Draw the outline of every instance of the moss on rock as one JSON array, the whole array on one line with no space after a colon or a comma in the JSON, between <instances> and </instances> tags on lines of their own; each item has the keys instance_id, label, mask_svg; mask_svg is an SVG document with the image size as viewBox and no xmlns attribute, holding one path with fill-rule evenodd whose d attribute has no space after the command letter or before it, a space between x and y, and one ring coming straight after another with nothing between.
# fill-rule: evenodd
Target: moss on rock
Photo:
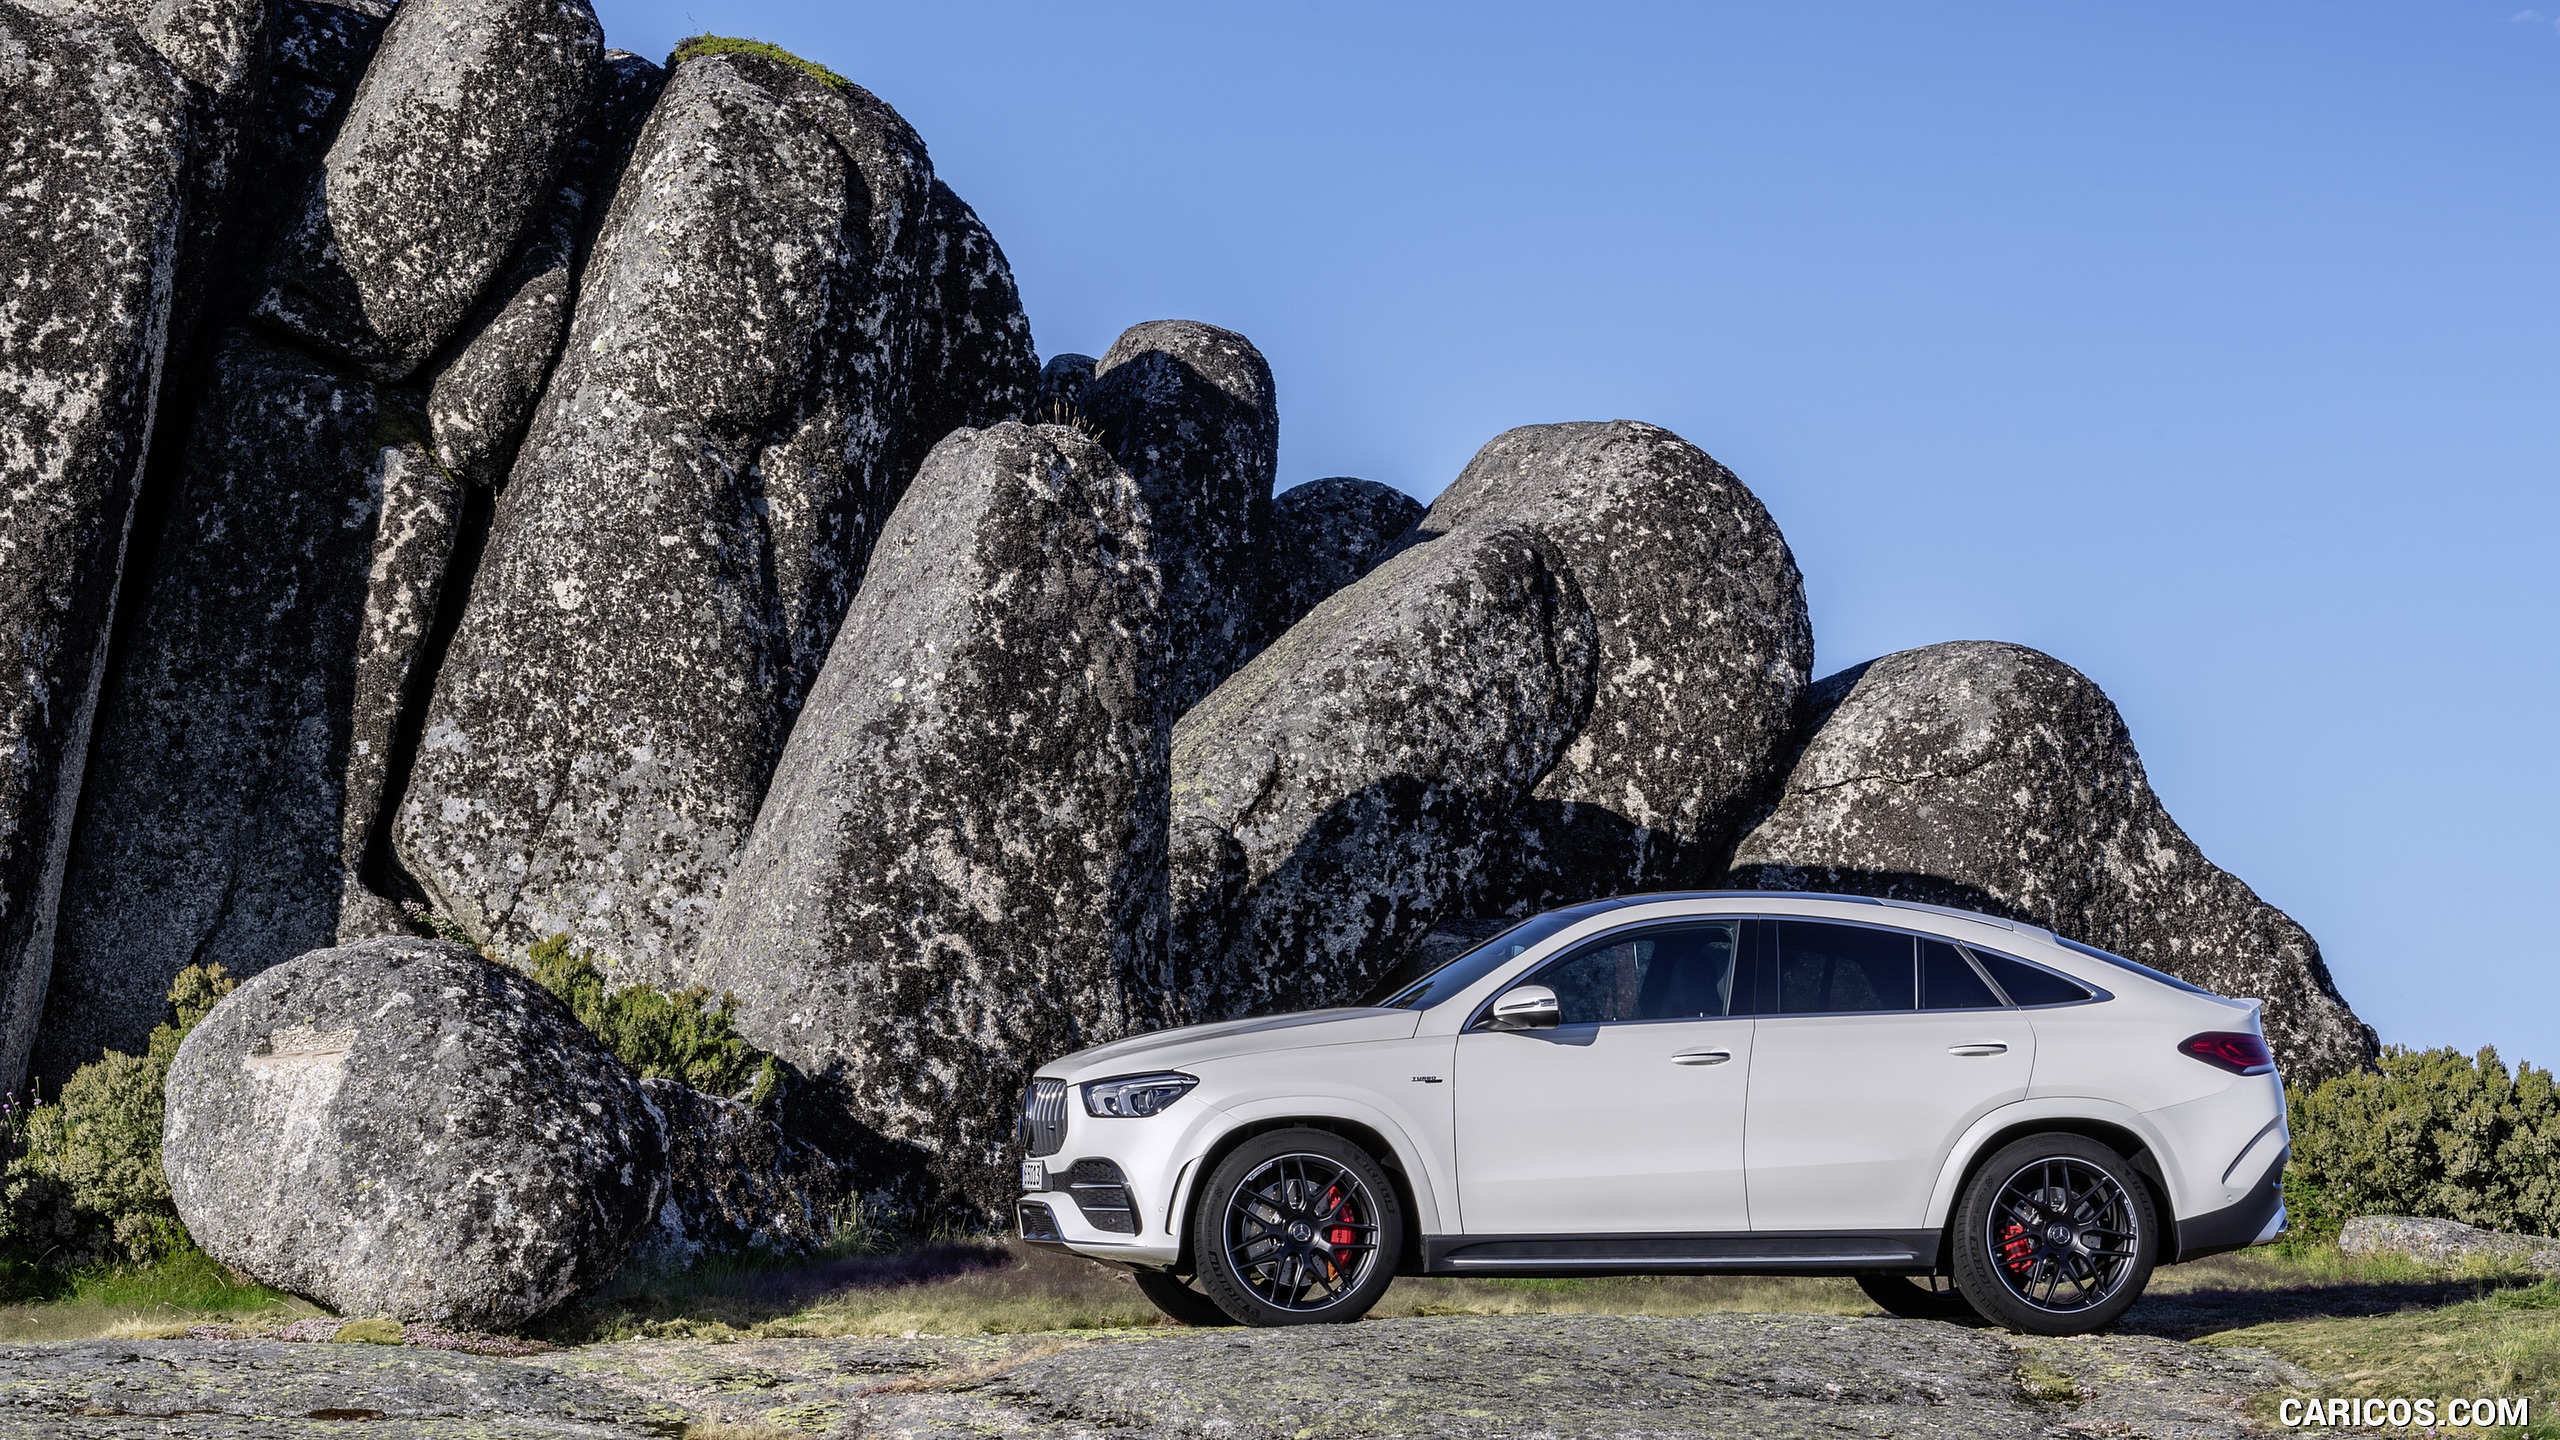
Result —
<instances>
[{"instance_id":1,"label":"moss on rock","mask_svg":"<svg viewBox=\"0 0 2560 1440\"><path fill-rule=\"evenodd\" d=\"M768 42L747 38L705 35L691 37L680 42L670 54L667 67L672 70L690 60L717 55L741 55L757 57L788 65L839 91L851 89L851 81L830 69Z\"/></svg>"}]
</instances>

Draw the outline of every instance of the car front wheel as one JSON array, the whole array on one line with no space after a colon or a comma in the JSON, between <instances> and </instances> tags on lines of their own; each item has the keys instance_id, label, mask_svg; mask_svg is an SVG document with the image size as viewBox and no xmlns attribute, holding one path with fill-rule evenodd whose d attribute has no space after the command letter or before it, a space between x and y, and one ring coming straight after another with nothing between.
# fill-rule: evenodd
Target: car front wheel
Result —
<instances>
[{"instance_id":1,"label":"car front wheel","mask_svg":"<svg viewBox=\"0 0 2560 1440\"><path fill-rule=\"evenodd\" d=\"M1401 1258L1404 1220L1395 1188L1382 1167L1360 1147L1331 1132L1294 1127L1250 1138L1214 1168L1193 1209L1193 1251L1200 1288L1224 1313L1246 1326L1352 1322L1367 1312L1391 1284Z\"/></svg>"},{"instance_id":2,"label":"car front wheel","mask_svg":"<svg viewBox=\"0 0 2560 1440\"><path fill-rule=\"evenodd\" d=\"M1956 1288L1985 1319L2016 1332L2043 1335L2070 1335L2091 1332L2117 1320L2146 1287L2158 1250L2157 1215L2144 1180L2116 1150L2082 1135L2057 1133L2031 1136L2002 1148L1978 1169L1963 1193L1954 1238Z\"/></svg>"}]
</instances>

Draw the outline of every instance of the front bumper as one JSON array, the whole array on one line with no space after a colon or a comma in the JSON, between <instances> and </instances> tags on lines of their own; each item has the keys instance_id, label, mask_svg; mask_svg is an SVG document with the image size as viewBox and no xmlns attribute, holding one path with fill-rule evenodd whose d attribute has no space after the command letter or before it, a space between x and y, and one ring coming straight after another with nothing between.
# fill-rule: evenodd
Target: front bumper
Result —
<instances>
[{"instance_id":1,"label":"front bumper","mask_svg":"<svg viewBox=\"0 0 2560 1440\"><path fill-rule=\"evenodd\" d=\"M1114 1263L1161 1269L1176 1264L1182 1252L1177 1207L1192 1176L1190 1160L1203 1153L1226 1124L1222 1112L1187 1098L1153 1117L1134 1119L1093 1117L1071 1103L1057 1152L1025 1164L1022 1190L1016 1203L1015 1230L1027 1241Z\"/></svg>"},{"instance_id":2,"label":"front bumper","mask_svg":"<svg viewBox=\"0 0 2560 1440\"><path fill-rule=\"evenodd\" d=\"M1109 1262L1149 1268L1166 1268L1179 1261L1180 1245L1159 1226L1151 1233L1134 1236L1104 1232L1092 1224L1065 1189L1024 1193L1016 1202L1015 1228L1024 1241Z\"/></svg>"}]
</instances>

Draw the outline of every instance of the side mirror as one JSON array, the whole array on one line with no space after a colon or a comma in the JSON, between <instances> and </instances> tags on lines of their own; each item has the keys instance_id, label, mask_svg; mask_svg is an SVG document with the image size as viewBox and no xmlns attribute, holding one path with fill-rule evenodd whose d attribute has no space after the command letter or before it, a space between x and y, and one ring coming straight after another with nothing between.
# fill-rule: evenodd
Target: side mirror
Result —
<instances>
[{"instance_id":1,"label":"side mirror","mask_svg":"<svg viewBox=\"0 0 2560 1440\"><path fill-rule=\"evenodd\" d=\"M1555 992L1545 985L1523 984L1503 993L1494 1003L1485 1024L1487 1030L1512 1031L1552 1028L1560 1024L1560 1006Z\"/></svg>"}]
</instances>

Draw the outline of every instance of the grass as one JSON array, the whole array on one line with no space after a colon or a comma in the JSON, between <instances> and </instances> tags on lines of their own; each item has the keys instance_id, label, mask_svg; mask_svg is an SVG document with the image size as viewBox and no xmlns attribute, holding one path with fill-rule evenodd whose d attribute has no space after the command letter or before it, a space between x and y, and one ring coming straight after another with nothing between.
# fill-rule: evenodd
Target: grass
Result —
<instances>
[{"instance_id":1,"label":"grass","mask_svg":"<svg viewBox=\"0 0 2560 1440\"><path fill-rule=\"evenodd\" d=\"M689 60L714 55L745 55L773 61L795 68L840 92L851 89L851 82L825 66L806 59L768 42L745 38L706 35L691 37L679 43L669 57L668 66L671 70Z\"/></svg>"},{"instance_id":2,"label":"grass","mask_svg":"<svg viewBox=\"0 0 2560 1440\"><path fill-rule=\"evenodd\" d=\"M63 1293L47 1301L0 1306L0 1342L138 1337L169 1333L190 1323L301 1318L324 1313L308 1302L234 1277L217 1262L191 1248L153 1264L83 1272L70 1278Z\"/></svg>"},{"instance_id":3,"label":"grass","mask_svg":"<svg viewBox=\"0 0 2560 1440\"><path fill-rule=\"evenodd\" d=\"M2534 1421L2529 1427L2468 1431L2480 1435L2560 1436L2551 1408L2560 1398L2560 1284L2548 1283L2485 1290L2478 1298L2440 1307L2413 1309L2390 1314L2281 1321L2231 1330L2207 1337L2208 1343L2263 1346L2324 1377L2316 1388L2259 1395L2250 1410L2272 1420L2287 1395L2466 1398L2485 1396L2528 1396Z\"/></svg>"}]
</instances>

